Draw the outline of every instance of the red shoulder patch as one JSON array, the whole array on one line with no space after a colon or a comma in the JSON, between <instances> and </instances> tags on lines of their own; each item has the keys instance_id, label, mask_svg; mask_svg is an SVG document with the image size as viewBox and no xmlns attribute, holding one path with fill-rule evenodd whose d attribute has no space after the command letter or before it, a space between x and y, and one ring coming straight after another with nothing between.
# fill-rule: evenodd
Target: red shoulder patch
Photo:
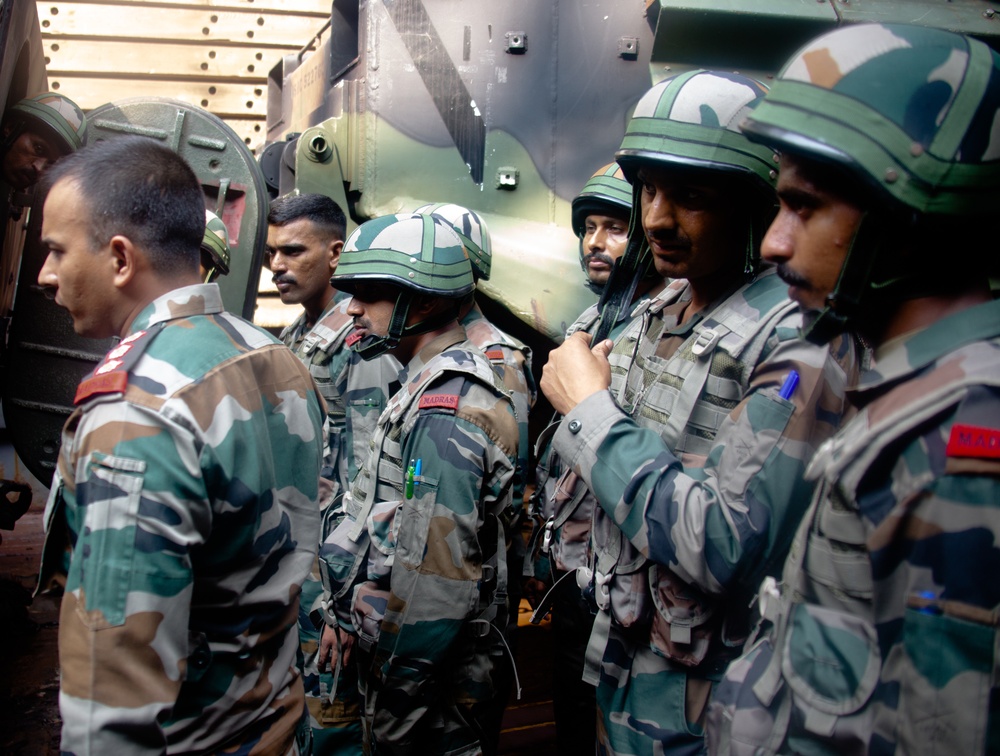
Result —
<instances>
[{"instance_id":1,"label":"red shoulder patch","mask_svg":"<svg viewBox=\"0 0 1000 756\"><path fill-rule=\"evenodd\" d=\"M92 396L101 394L120 393L124 392L127 386L128 374L123 371L114 371L90 377L79 384L74 400L74 404L78 405Z\"/></svg>"},{"instance_id":2,"label":"red shoulder patch","mask_svg":"<svg viewBox=\"0 0 1000 756\"><path fill-rule=\"evenodd\" d=\"M421 396L418 405L418 409L433 408L456 410L459 403L459 395L439 395L427 395Z\"/></svg>"},{"instance_id":3,"label":"red shoulder patch","mask_svg":"<svg viewBox=\"0 0 1000 756\"><path fill-rule=\"evenodd\" d=\"M357 342L362 338L361 332L357 330L354 330L346 337L344 342L346 346L350 347Z\"/></svg>"},{"instance_id":4,"label":"red shoulder patch","mask_svg":"<svg viewBox=\"0 0 1000 756\"><path fill-rule=\"evenodd\" d=\"M948 457L966 457L1000 459L1000 430L963 424L956 424L952 427L946 451Z\"/></svg>"},{"instance_id":5,"label":"red shoulder patch","mask_svg":"<svg viewBox=\"0 0 1000 756\"><path fill-rule=\"evenodd\" d=\"M492 349L485 351L485 355L489 360L494 361L503 361L504 357L503 351L498 348L496 349Z\"/></svg>"}]
</instances>

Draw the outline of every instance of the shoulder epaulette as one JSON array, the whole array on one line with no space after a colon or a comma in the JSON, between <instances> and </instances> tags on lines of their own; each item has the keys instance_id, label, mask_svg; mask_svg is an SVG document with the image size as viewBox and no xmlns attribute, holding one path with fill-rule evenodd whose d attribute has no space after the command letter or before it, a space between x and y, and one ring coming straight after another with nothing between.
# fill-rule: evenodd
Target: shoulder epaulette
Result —
<instances>
[{"instance_id":1,"label":"shoulder epaulette","mask_svg":"<svg viewBox=\"0 0 1000 756\"><path fill-rule=\"evenodd\" d=\"M159 323L149 329L139 331L127 337L109 351L93 371L79 383L73 404L78 406L93 396L109 394L124 393L128 383L128 374L157 333L162 329L163 323Z\"/></svg>"}]
</instances>

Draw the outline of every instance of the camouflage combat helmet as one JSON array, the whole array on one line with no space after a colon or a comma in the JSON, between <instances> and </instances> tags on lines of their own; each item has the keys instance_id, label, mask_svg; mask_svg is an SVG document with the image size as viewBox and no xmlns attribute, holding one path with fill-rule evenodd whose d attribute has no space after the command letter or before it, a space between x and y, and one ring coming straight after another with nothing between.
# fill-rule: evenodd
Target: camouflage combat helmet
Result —
<instances>
[{"instance_id":1,"label":"camouflage combat helmet","mask_svg":"<svg viewBox=\"0 0 1000 756\"><path fill-rule=\"evenodd\" d=\"M892 271L893 281L874 280L887 222L917 223L924 219L984 215L995 212L1000 196L1000 56L979 40L937 29L897 24L864 24L845 27L818 37L795 54L783 69L765 99L741 126L749 138L787 152L836 165L843 173L857 180L869 206L842 268L840 278L823 311L806 329L805 336L821 344L852 325L872 288L877 286L885 298L890 287L905 297L906 280L929 274L927 270Z\"/></svg>"},{"instance_id":2,"label":"camouflage combat helmet","mask_svg":"<svg viewBox=\"0 0 1000 756\"><path fill-rule=\"evenodd\" d=\"M220 275L227 275L230 269L231 255L228 238L228 232L224 222L213 212L206 210L206 225L201 247L202 252L209 256L209 260L203 260L207 273L205 281L209 282L214 280Z\"/></svg>"},{"instance_id":3,"label":"camouflage combat helmet","mask_svg":"<svg viewBox=\"0 0 1000 756\"><path fill-rule=\"evenodd\" d=\"M744 183L748 187L747 202L750 218L745 267L747 278L754 277L759 263L759 244L771 216L775 202L774 188L777 177L777 158L772 149L752 142L739 131L739 124L763 98L768 89L762 83L740 74L700 70L694 70L657 83L638 101L615 159L633 186L633 212L630 222L628 247L616 266L602 296L602 317L594 339L605 338L611 327L629 308L637 280L650 264L651 254L642 229L639 194L641 187L635 176L641 165L652 163L684 169L695 169L724 174Z\"/></svg>"},{"instance_id":4,"label":"camouflage combat helmet","mask_svg":"<svg viewBox=\"0 0 1000 756\"><path fill-rule=\"evenodd\" d=\"M489 280L490 276L492 255L490 234L484 220L475 212L459 205L446 203L425 204L417 209L415 213L436 215L451 224L459 236L468 253L475 280Z\"/></svg>"},{"instance_id":5,"label":"camouflage combat helmet","mask_svg":"<svg viewBox=\"0 0 1000 756\"><path fill-rule=\"evenodd\" d=\"M4 115L4 124L16 126L7 137L7 148L24 130L31 130L52 140L55 148L64 155L81 148L85 143L87 135L87 120L82 110L71 100L63 95L53 92L47 92L34 97L23 99L10 108Z\"/></svg>"},{"instance_id":6,"label":"camouflage combat helmet","mask_svg":"<svg viewBox=\"0 0 1000 756\"><path fill-rule=\"evenodd\" d=\"M718 171L747 179L750 185L771 196L777 176L773 150L751 143L739 130L739 124L766 94L767 88L756 80L738 74L696 70L660 82L652 87L637 104L616 157L626 176L632 180L641 163L652 162Z\"/></svg>"},{"instance_id":7,"label":"camouflage combat helmet","mask_svg":"<svg viewBox=\"0 0 1000 756\"><path fill-rule=\"evenodd\" d=\"M573 200L571 206L571 222L574 233L579 237L583 237L587 215L606 214L609 209L617 215L630 216L632 207L632 186L626 179L620 166L616 163L611 163L599 169L587 182L581 191Z\"/></svg>"},{"instance_id":8,"label":"camouflage combat helmet","mask_svg":"<svg viewBox=\"0 0 1000 756\"><path fill-rule=\"evenodd\" d=\"M459 236L450 223L436 215L414 213L384 216L364 223L351 234L345 243L335 275L331 279L332 285L339 290L354 294L358 284L368 282L389 284L399 289L387 334L383 336L369 334L353 347L365 359L371 359L396 346L403 337L422 333L438 328L457 317L458 305L475 287L469 256ZM454 300L455 307L407 327L406 323L414 296L422 294Z\"/></svg>"}]
</instances>

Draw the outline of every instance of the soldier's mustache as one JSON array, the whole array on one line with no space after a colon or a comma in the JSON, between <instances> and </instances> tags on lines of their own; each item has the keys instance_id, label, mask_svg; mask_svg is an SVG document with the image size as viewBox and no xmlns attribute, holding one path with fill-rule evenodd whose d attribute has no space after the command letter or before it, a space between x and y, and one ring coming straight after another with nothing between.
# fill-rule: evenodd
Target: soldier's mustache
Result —
<instances>
[{"instance_id":1,"label":"soldier's mustache","mask_svg":"<svg viewBox=\"0 0 1000 756\"><path fill-rule=\"evenodd\" d=\"M799 273L793 270L786 263L782 263L777 266L776 272L780 279L790 286L805 290L809 290L813 288L811 282Z\"/></svg>"},{"instance_id":2,"label":"soldier's mustache","mask_svg":"<svg viewBox=\"0 0 1000 756\"><path fill-rule=\"evenodd\" d=\"M584 256L584 264L587 265L594 261L601 262L609 266L613 266L615 261L611 256L605 253L589 253Z\"/></svg>"},{"instance_id":3,"label":"soldier's mustache","mask_svg":"<svg viewBox=\"0 0 1000 756\"><path fill-rule=\"evenodd\" d=\"M291 284L293 285L297 283L295 277L289 274L277 274L272 277L272 282L276 284L282 283Z\"/></svg>"},{"instance_id":4,"label":"soldier's mustache","mask_svg":"<svg viewBox=\"0 0 1000 756\"><path fill-rule=\"evenodd\" d=\"M689 248L690 244L688 240L680 238L676 231L661 231L646 232L647 241L666 247L677 248Z\"/></svg>"}]
</instances>

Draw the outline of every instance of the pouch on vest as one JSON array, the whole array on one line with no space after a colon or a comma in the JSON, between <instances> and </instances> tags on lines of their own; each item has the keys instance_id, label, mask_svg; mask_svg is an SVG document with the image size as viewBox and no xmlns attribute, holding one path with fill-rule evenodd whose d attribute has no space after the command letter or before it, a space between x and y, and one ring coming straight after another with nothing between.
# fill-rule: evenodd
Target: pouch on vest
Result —
<instances>
[{"instance_id":1,"label":"pouch on vest","mask_svg":"<svg viewBox=\"0 0 1000 756\"><path fill-rule=\"evenodd\" d=\"M609 611L615 623L622 628L647 627L652 611L652 602L648 587L648 562L601 509L595 508L592 530L596 559L594 569L595 600L599 609Z\"/></svg>"},{"instance_id":2,"label":"pouch on vest","mask_svg":"<svg viewBox=\"0 0 1000 756\"><path fill-rule=\"evenodd\" d=\"M368 653L373 652L380 636L381 622L384 618L390 591L378 588L373 581L363 581L354 588L351 604L351 612L352 624L356 631L361 648Z\"/></svg>"},{"instance_id":3,"label":"pouch on vest","mask_svg":"<svg viewBox=\"0 0 1000 756\"><path fill-rule=\"evenodd\" d=\"M708 652L711 639L716 633L718 623L713 621L715 601L668 569L654 563L649 563L649 585L654 608L650 638L650 646L654 652L684 666L695 667L704 660Z\"/></svg>"}]
</instances>

